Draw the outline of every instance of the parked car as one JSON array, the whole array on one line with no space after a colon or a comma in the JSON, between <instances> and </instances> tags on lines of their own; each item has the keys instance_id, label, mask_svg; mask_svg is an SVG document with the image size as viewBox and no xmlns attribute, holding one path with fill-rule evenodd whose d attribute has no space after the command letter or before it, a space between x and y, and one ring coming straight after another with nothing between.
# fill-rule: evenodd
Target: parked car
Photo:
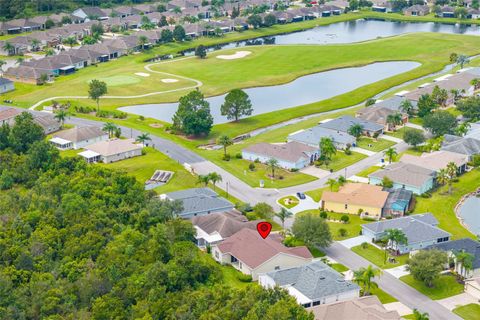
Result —
<instances>
[{"instance_id":1,"label":"parked car","mask_svg":"<svg viewBox=\"0 0 480 320\"><path fill-rule=\"evenodd\" d=\"M305 194L301 192L297 192L297 197L302 200L305 199L306 199L306 198Z\"/></svg>"}]
</instances>

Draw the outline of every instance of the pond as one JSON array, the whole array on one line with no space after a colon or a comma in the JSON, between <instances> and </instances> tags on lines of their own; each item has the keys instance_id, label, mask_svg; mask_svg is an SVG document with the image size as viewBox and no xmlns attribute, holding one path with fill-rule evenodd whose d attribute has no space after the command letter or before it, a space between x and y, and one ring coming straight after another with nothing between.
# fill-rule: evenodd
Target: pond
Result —
<instances>
[{"instance_id":1,"label":"pond","mask_svg":"<svg viewBox=\"0 0 480 320\"><path fill-rule=\"evenodd\" d=\"M304 76L286 84L245 89L251 100L254 110L253 115L290 108L323 100L351 91L355 89L411 70L421 65L417 62L405 61L374 63L366 66L337 69ZM178 107L178 103L164 103L121 107L119 110L160 120L170 122ZM210 104L211 112L215 124L224 123L230 121L220 114L220 107L224 101L225 95L211 97L206 99Z\"/></svg>"},{"instance_id":2,"label":"pond","mask_svg":"<svg viewBox=\"0 0 480 320\"><path fill-rule=\"evenodd\" d=\"M458 215L462 218L465 225L467 225L469 230L476 235L480 235L480 197L472 196L467 198L459 208L458 211Z\"/></svg>"},{"instance_id":3,"label":"pond","mask_svg":"<svg viewBox=\"0 0 480 320\"><path fill-rule=\"evenodd\" d=\"M429 22L399 22L375 20L367 20L362 19L357 20L335 23L328 25L320 26L301 31L269 37L261 38L215 46L214 48L209 48L209 51L247 46L251 45L276 44L336 44L360 42L385 37L389 37L407 33L420 32L430 32L452 34L480 35L480 26L474 25L437 23ZM192 55L194 50L187 50L184 55Z\"/></svg>"}]
</instances>

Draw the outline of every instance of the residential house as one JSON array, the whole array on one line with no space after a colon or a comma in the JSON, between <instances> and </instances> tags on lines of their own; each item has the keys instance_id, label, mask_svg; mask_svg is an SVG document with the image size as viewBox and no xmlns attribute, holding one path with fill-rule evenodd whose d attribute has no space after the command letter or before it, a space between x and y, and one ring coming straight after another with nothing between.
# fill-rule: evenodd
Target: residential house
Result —
<instances>
[{"instance_id":1,"label":"residential house","mask_svg":"<svg viewBox=\"0 0 480 320\"><path fill-rule=\"evenodd\" d=\"M234 210L234 204L220 196L214 191L208 188L193 188L160 195L160 199L167 199L173 201L178 200L182 202L183 206L183 210L179 215L181 218L190 219L196 216L208 215L209 214Z\"/></svg>"},{"instance_id":2,"label":"residential house","mask_svg":"<svg viewBox=\"0 0 480 320\"><path fill-rule=\"evenodd\" d=\"M260 220L250 221L236 209L228 211L217 213L200 216L194 216L191 221L196 231L195 237L197 246L204 249L220 242L236 233L244 228L248 228L256 231L256 227Z\"/></svg>"},{"instance_id":3,"label":"residential house","mask_svg":"<svg viewBox=\"0 0 480 320\"><path fill-rule=\"evenodd\" d=\"M469 8L468 11L467 18L471 19L475 19L476 20L480 19L480 10L478 9L473 8Z\"/></svg>"},{"instance_id":4,"label":"residential house","mask_svg":"<svg viewBox=\"0 0 480 320\"><path fill-rule=\"evenodd\" d=\"M8 79L0 77L0 94L6 93L11 91L15 90L15 87L14 82Z\"/></svg>"},{"instance_id":5,"label":"residential house","mask_svg":"<svg viewBox=\"0 0 480 320\"><path fill-rule=\"evenodd\" d=\"M438 249L447 252L449 256L455 261L456 261L455 255L460 252L465 252L471 254L473 258L472 265L472 269L465 272L460 262L455 262L455 269L457 273L461 274L467 278L471 278L480 277L480 242L474 240L470 238L462 238L464 239L454 240L433 245L427 249Z\"/></svg>"},{"instance_id":6,"label":"residential house","mask_svg":"<svg viewBox=\"0 0 480 320\"><path fill-rule=\"evenodd\" d=\"M382 1L374 1L372 8L372 11L376 12L389 13L393 12L393 7L391 2L390 1L386 1L380 0Z\"/></svg>"},{"instance_id":7,"label":"residential house","mask_svg":"<svg viewBox=\"0 0 480 320\"><path fill-rule=\"evenodd\" d=\"M13 126L15 122L15 117L21 113L23 112L19 110L19 109L0 106L0 127L4 124L8 124L9 126Z\"/></svg>"},{"instance_id":8,"label":"residential house","mask_svg":"<svg viewBox=\"0 0 480 320\"><path fill-rule=\"evenodd\" d=\"M461 154L467 156L469 161L473 160L473 156L480 154L480 140L473 137L466 136L462 137L451 135L445 135L442 144L441 150Z\"/></svg>"},{"instance_id":9,"label":"residential house","mask_svg":"<svg viewBox=\"0 0 480 320\"><path fill-rule=\"evenodd\" d=\"M231 265L244 274L251 275L254 281L258 280L259 275L264 273L303 265L311 261L313 257L306 246L294 247L289 248L283 245L277 236L270 234L267 238L263 239L256 230L245 228L210 248L214 259L219 263Z\"/></svg>"},{"instance_id":10,"label":"residential house","mask_svg":"<svg viewBox=\"0 0 480 320\"><path fill-rule=\"evenodd\" d=\"M407 16L423 16L428 15L430 11L429 6L425 5L421 5L417 4L418 5L413 5L403 10L403 14Z\"/></svg>"},{"instance_id":11,"label":"residential house","mask_svg":"<svg viewBox=\"0 0 480 320\"><path fill-rule=\"evenodd\" d=\"M332 120L322 123L318 126L325 128L339 131L348 133L349 129L354 125L359 125L363 127L363 134L367 136L375 136L383 133L383 126L376 123L358 118L353 117L349 115L345 115L347 116L342 116Z\"/></svg>"},{"instance_id":12,"label":"residential house","mask_svg":"<svg viewBox=\"0 0 480 320\"><path fill-rule=\"evenodd\" d=\"M427 169L434 170L437 172L447 167L449 163L453 162L458 168L458 174L462 174L466 171L468 160L468 156L461 154L448 151L441 150L428 153L424 153L420 156L417 156L409 154L404 154L399 162L411 164L422 167Z\"/></svg>"},{"instance_id":13,"label":"residential house","mask_svg":"<svg viewBox=\"0 0 480 320\"><path fill-rule=\"evenodd\" d=\"M321 17L327 17L335 15L339 15L345 11L341 8L337 6L329 4L326 4L318 6L318 16Z\"/></svg>"},{"instance_id":14,"label":"residential house","mask_svg":"<svg viewBox=\"0 0 480 320\"><path fill-rule=\"evenodd\" d=\"M242 157L247 160L254 161L258 159L260 162L265 163L271 159L277 159L279 167L287 169L300 169L305 167L312 163L319 157L319 148L306 145L293 141L285 144L278 144L260 143L249 146L242 150Z\"/></svg>"},{"instance_id":15,"label":"residential house","mask_svg":"<svg viewBox=\"0 0 480 320\"><path fill-rule=\"evenodd\" d=\"M366 296L350 300L337 302L316 306L309 309L314 315L314 320L395 320L400 320L402 319L398 312L393 310L391 311L387 310L375 295Z\"/></svg>"},{"instance_id":16,"label":"residential house","mask_svg":"<svg viewBox=\"0 0 480 320\"><path fill-rule=\"evenodd\" d=\"M467 279L465 280L465 284L464 291L476 299L480 300L480 277L476 277L476 278Z\"/></svg>"},{"instance_id":17,"label":"residential house","mask_svg":"<svg viewBox=\"0 0 480 320\"><path fill-rule=\"evenodd\" d=\"M369 183L373 185L381 185L384 178L387 177L393 182L393 189L404 189L412 192L415 194L420 195L426 193L434 187L436 173L435 171L422 166L415 165L414 163L408 163L398 162L387 165L384 169L369 174Z\"/></svg>"},{"instance_id":18,"label":"residential house","mask_svg":"<svg viewBox=\"0 0 480 320\"><path fill-rule=\"evenodd\" d=\"M289 294L295 298L299 304L307 308L323 304L354 299L359 297L360 291L360 287L356 284L350 281L345 280L344 276L320 261L316 261L303 265L290 268L277 270L260 275L258 281L261 286L268 289L269 288L279 287L287 290Z\"/></svg>"},{"instance_id":19,"label":"residential house","mask_svg":"<svg viewBox=\"0 0 480 320\"><path fill-rule=\"evenodd\" d=\"M143 146L133 143L136 141L133 139L113 139L115 140L102 141L89 145L85 147L83 152L79 153L79 155L85 158L88 163L99 162L109 163L118 161L142 155Z\"/></svg>"},{"instance_id":20,"label":"residential house","mask_svg":"<svg viewBox=\"0 0 480 320\"><path fill-rule=\"evenodd\" d=\"M287 138L287 142L294 142L301 143L313 147L318 147L320 142L321 138L330 138L334 144L337 149L344 149L348 146L355 146L356 142L356 138L345 132L327 128L322 127L318 125L308 129L298 131L291 134Z\"/></svg>"},{"instance_id":21,"label":"residential house","mask_svg":"<svg viewBox=\"0 0 480 320\"><path fill-rule=\"evenodd\" d=\"M356 114L357 118L376 123L383 126L385 131L392 131L396 129L398 125L394 126L388 122L388 117L397 114L401 114L401 122L400 126L406 124L408 121L408 114L394 110L390 108L384 107L379 104L373 105L359 110Z\"/></svg>"},{"instance_id":22,"label":"residential house","mask_svg":"<svg viewBox=\"0 0 480 320\"><path fill-rule=\"evenodd\" d=\"M440 15L438 16L445 18L454 18L455 16L455 8L448 6L442 6L440 10Z\"/></svg>"},{"instance_id":23,"label":"residential house","mask_svg":"<svg viewBox=\"0 0 480 320\"><path fill-rule=\"evenodd\" d=\"M43 112L32 111L29 113L32 113L34 122L35 122L43 128L45 136L46 135L48 135L60 130L60 122L51 114Z\"/></svg>"},{"instance_id":24,"label":"residential house","mask_svg":"<svg viewBox=\"0 0 480 320\"><path fill-rule=\"evenodd\" d=\"M390 229L397 229L402 231L405 235L407 239L407 244L399 244L394 248L398 254L405 254L415 250L424 249L432 245L450 241L449 240L451 235L447 232L438 228L438 220L430 213L426 213L402 217L396 219L386 220L365 224L362 225L362 235L371 240L372 242L382 240Z\"/></svg>"},{"instance_id":25,"label":"residential house","mask_svg":"<svg viewBox=\"0 0 480 320\"><path fill-rule=\"evenodd\" d=\"M76 150L101 141L107 141L109 137L108 134L101 130L101 128L93 126L86 126L82 127L76 127L56 133L49 141L53 144L60 149L65 150L72 149Z\"/></svg>"},{"instance_id":26,"label":"residential house","mask_svg":"<svg viewBox=\"0 0 480 320\"><path fill-rule=\"evenodd\" d=\"M388 198L389 192L383 190L381 186L377 186L360 183L348 183L338 189L338 192L326 191L323 192L321 200L321 206L323 210L351 214L359 214L376 219L380 219L382 216L382 210Z\"/></svg>"},{"instance_id":27,"label":"residential house","mask_svg":"<svg viewBox=\"0 0 480 320\"><path fill-rule=\"evenodd\" d=\"M100 7L83 7L73 11L72 15L76 17L80 18L86 21L93 20L108 20L110 16L108 10L99 8Z\"/></svg>"},{"instance_id":28,"label":"residential house","mask_svg":"<svg viewBox=\"0 0 480 320\"><path fill-rule=\"evenodd\" d=\"M409 210L413 209L414 204L413 197L413 192L402 188L395 189L386 189L389 193L385 204L382 211L382 217L386 218L395 217L400 217L405 215Z\"/></svg>"}]
</instances>

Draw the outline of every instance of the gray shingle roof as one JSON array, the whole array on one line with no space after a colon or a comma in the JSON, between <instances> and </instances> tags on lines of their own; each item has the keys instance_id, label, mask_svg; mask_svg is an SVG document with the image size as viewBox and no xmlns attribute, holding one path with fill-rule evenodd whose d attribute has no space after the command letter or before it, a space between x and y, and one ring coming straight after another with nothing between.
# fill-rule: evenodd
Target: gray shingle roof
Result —
<instances>
[{"instance_id":1,"label":"gray shingle roof","mask_svg":"<svg viewBox=\"0 0 480 320\"><path fill-rule=\"evenodd\" d=\"M208 188L194 188L185 190L173 192L166 194L167 198L174 200L178 200L182 201L183 205L183 210L180 214L180 216L184 216L191 215L197 213L221 211L223 210L226 211L230 210L234 208L233 204L227 200L221 197L215 192Z\"/></svg>"},{"instance_id":2,"label":"gray shingle roof","mask_svg":"<svg viewBox=\"0 0 480 320\"><path fill-rule=\"evenodd\" d=\"M311 300L317 300L326 297L354 290L359 290L360 288L355 284L349 281L344 280L343 276L325 264L319 261L317 261L298 267L270 272L266 274L273 279L278 286L289 286L293 287Z\"/></svg>"},{"instance_id":3,"label":"gray shingle roof","mask_svg":"<svg viewBox=\"0 0 480 320\"><path fill-rule=\"evenodd\" d=\"M469 253L474 256L473 267L475 269L480 268L480 242L474 240L469 238L465 238L457 240L442 243L431 246L429 249L433 249L433 248L445 251L459 252L464 251Z\"/></svg>"},{"instance_id":4,"label":"gray shingle roof","mask_svg":"<svg viewBox=\"0 0 480 320\"><path fill-rule=\"evenodd\" d=\"M342 144L352 144L356 142L356 138L348 134L348 133L319 126L316 126L297 133L292 134L288 136L288 141L294 141L302 143L309 145L318 145L321 138L326 137L331 138L335 143Z\"/></svg>"},{"instance_id":5,"label":"gray shingle roof","mask_svg":"<svg viewBox=\"0 0 480 320\"><path fill-rule=\"evenodd\" d=\"M363 126L364 130L372 132L381 131L383 128L383 126L376 123L357 118L351 117L353 116L346 115L321 124L320 125L321 127L340 131L347 132L350 127L355 124L359 124Z\"/></svg>"},{"instance_id":6,"label":"gray shingle roof","mask_svg":"<svg viewBox=\"0 0 480 320\"><path fill-rule=\"evenodd\" d=\"M412 164L399 162L397 163L393 163L387 166L382 170L377 171L370 174L368 178L373 178L382 179L386 176L396 183L409 186L418 187L422 186L435 175L435 171Z\"/></svg>"},{"instance_id":7,"label":"gray shingle roof","mask_svg":"<svg viewBox=\"0 0 480 320\"><path fill-rule=\"evenodd\" d=\"M445 143L441 150L453 152L467 155L472 156L470 155L480 154L480 140L475 139L466 137L467 138L461 138L458 140L453 141Z\"/></svg>"},{"instance_id":8,"label":"gray shingle roof","mask_svg":"<svg viewBox=\"0 0 480 320\"><path fill-rule=\"evenodd\" d=\"M4 85L12 83L13 81L10 80L5 78L0 77L0 85Z\"/></svg>"},{"instance_id":9,"label":"gray shingle roof","mask_svg":"<svg viewBox=\"0 0 480 320\"><path fill-rule=\"evenodd\" d=\"M362 228L368 229L378 234L385 232L388 229L399 229L403 231L407 238L409 243L414 243L451 236L448 232L442 230L437 227L438 222L434 216L430 213L424 213L426 214L407 216L409 217L403 217L390 220L381 221L363 225Z\"/></svg>"},{"instance_id":10,"label":"gray shingle roof","mask_svg":"<svg viewBox=\"0 0 480 320\"><path fill-rule=\"evenodd\" d=\"M84 127L75 127L71 129L62 131L55 134L54 137L58 137L72 142L78 142L99 137L107 134L101 130L101 128L93 126L86 126Z\"/></svg>"}]
</instances>

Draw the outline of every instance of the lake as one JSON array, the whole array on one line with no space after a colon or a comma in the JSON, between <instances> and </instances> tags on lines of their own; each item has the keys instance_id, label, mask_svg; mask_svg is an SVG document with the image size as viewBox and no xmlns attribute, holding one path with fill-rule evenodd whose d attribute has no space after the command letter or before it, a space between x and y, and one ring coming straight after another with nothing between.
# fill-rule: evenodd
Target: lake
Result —
<instances>
[{"instance_id":1,"label":"lake","mask_svg":"<svg viewBox=\"0 0 480 320\"><path fill-rule=\"evenodd\" d=\"M480 235L480 198L475 196L471 196L465 200L458 210L459 216L463 219L465 224L468 225L468 229L476 235Z\"/></svg>"},{"instance_id":2,"label":"lake","mask_svg":"<svg viewBox=\"0 0 480 320\"><path fill-rule=\"evenodd\" d=\"M263 87L256 87L243 90L250 96L254 110L253 115L276 111L323 100L351 91L355 89L411 70L418 67L421 63L406 61L388 62L375 63L360 67L354 67L338 69L307 75L285 84ZM122 107L118 110L160 120L170 122L178 107L178 103L163 103L161 104L150 104ZM207 98L215 124L228 122L227 118L221 115L220 108L224 101L225 95Z\"/></svg>"}]
</instances>

